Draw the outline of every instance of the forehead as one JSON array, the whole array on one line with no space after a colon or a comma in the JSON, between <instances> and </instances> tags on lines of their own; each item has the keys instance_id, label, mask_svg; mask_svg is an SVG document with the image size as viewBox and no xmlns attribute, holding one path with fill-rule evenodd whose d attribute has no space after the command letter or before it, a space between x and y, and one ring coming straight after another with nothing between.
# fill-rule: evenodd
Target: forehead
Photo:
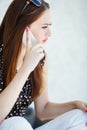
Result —
<instances>
[{"instance_id":1,"label":"forehead","mask_svg":"<svg viewBox=\"0 0 87 130\"><path fill-rule=\"evenodd\" d=\"M48 10L45 10L39 18L34 22L32 23L35 24L42 24L46 23L51 24L51 18L50 9L46 9Z\"/></svg>"}]
</instances>

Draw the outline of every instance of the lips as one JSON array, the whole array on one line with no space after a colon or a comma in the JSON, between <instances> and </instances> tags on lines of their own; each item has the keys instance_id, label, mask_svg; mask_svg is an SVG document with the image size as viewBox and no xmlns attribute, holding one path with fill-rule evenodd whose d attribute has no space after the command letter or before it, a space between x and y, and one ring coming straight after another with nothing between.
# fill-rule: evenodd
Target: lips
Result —
<instances>
[{"instance_id":1,"label":"lips","mask_svg":"<svg viewBox=\"0 0 87 130\"><path fill-rule=\"evenodd\" d=\"M46 43L48 39L44 39L43 42L44 43Z\"/></svg>"}]
</instances>

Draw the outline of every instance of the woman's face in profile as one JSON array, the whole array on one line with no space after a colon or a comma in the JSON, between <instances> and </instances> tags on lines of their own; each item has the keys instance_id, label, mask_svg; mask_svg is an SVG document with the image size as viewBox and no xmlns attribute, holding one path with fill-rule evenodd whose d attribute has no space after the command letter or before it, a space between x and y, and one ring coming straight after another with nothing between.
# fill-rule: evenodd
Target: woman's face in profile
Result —
<instances>
[{"instance_id":1,"label":"woman's face in profile","mask_svg":"<svg viewBox=\"0 0 87 130\"><path fill-rule=\"evenodd\" d=\"M30 28L34 36L42 43L46 43L47 39L48 41L49 36L51 36L50 25L52 24L50 15L50 11L48 8L47 10L43 12L41 16L34 22L30 25Z\"/></svg>"}]
</instances>

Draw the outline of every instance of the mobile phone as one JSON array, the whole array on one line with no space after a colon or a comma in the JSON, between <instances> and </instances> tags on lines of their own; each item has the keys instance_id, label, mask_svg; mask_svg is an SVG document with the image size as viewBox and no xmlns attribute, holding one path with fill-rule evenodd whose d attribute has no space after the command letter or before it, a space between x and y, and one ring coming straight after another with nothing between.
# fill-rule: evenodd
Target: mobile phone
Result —
<instances>
[{"instance_id":1,"label":"mobile phone","mask_svg":"<svg viewBox=\"0 0 87 130\"><path fill-rule=\"evenodd\" d=\"M31 30L30 29L29 27L29 34L28 32L30 44L29 42L30 46L31 45L39 43L39 42L33 34ZM25 32L24 30L22 41L25 46L26 46L26 33L27 33L25 28Z\"/></svg>"}]
</instances>

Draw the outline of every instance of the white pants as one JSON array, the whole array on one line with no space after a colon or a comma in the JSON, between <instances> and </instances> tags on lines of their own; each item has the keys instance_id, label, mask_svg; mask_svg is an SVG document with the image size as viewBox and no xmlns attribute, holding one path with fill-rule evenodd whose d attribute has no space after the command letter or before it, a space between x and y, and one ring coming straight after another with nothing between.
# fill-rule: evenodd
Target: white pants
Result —
<instances>
[{"instance_id":1,"label":"white pants","mask_svg":"<svg viewBox=\"0 0 87 130\"><path fill-rule=\"evenodd\" d=\"M35 129L36 130L87 130L87 126L85 125L87 121L87 114L82 111L78 109L77 109L75 110L74 110L67 112L64 114L58 117L53 120L52 120L45 124ZM0 126L0 130L33 130L33 129L26 119L25 118L16 116L17 117L12 117L3 121L3 122Z\"/></svg>"}]
</instances>

